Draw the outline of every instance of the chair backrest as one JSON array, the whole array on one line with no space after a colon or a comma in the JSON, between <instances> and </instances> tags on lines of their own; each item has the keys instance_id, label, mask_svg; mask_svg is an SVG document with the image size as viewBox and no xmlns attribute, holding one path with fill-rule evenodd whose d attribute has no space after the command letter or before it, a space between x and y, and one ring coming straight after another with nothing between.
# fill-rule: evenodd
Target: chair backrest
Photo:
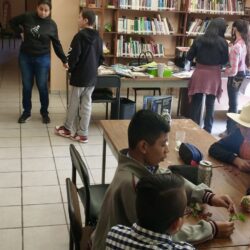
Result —
<instances>
[{"instance_id":1,"label":"chair backrest","mask_svg":"<svg viewBox=\"0 0 250 250\"><path fill-rule=\"evenodd\" d=\"M71 178L67 178L66 181L67 198L68 202L68 211L70 222L70 242L73 238L72 244L73 243L72 247L76 250L89 250L91 249L90 242L91 235L94 231L94 227L90 226L88 226L82 227L82 222L80 209L78 196L76 187L74 183L69 179Z\"/></svg>"},{"instance_id":2,"label":"chair backrest","mask_svg":"<svg viewBox=\"0 0 250 250\"><path fill-rule=\"evenodd\" d=\"M81 179L84 186L86 198L85 196L85 205L84 203L86 217L88 217L90 206L90 192L89 187L90 183L88 171L86 166L79 153L73 144L70 144L70 152L72 164L72 181L77 187L76 180L76 171L77 171Z\"/></svg>"},{"instance_id":3,"label":"chair backrest","mask_svg":"<svg viewBox=\"0 0 250 250\"><path fill-rule=\"evenodd\" d=\"M121 81L119 76L117 75L102 75L97 77L97 82L95 88L95 89L102 88L116 88L116 99L119 99L120 97L120 93Z\"/></svg>"},{"instance_id":4,"label":"chair backrest","mask_svg":"<svg viewBox=\"0 0 250 250\"><path fill-rule=\"evenodd\" d=\"M78 242L80 242L82 234L82 223L80 210L78 197L76 187L72 181L71 182L70 178L67 178L66 181L66 185L68 204L68 210L70 222L71 230L72 235L75 243Z\"/></svg>"}]
</instances>

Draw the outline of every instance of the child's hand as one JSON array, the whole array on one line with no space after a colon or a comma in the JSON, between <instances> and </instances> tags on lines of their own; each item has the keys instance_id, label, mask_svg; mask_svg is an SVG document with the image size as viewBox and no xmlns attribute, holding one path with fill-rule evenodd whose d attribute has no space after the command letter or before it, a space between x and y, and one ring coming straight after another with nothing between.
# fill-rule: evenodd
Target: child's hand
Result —
<instances>
[{"instance_id":1,"label":"child's hand","mask_svg":"<svg viewBox=\"0 0 250 250\"><path fill-rule=\"evenodd\" d=\"M217 196L219 195L215 195L211 198L210 203L211 205L217 207L223 207L227 208L230 213L235 213L236 211L235 205L231 198L227 195Z\"/></svg>"},{"instance_id":2,"label":"child's hand","mask_svg":"<svg viewBox=\"0 0 250 250\"><path fill-rule=\"evenodd\" d=\"M234 229L234 224L233 222L221 221L215 221L218 230L216 235L215 238L223 238L228 237L233 233Z\"/></svg>"},{"instance_id":3,"label":"child's hand","mask_svg":"<svg viewBox=\"0 0 250 250\"><path fill-rule=\"evenodd\" d=\"M242 171L246 172L250 172L250 160L245 160L239 157L236 157L233 162L234 165L236 166Z\"/></svg>"},{"instance_id":4,"label":"child's hand","mask_svg":"<svg viewBox=\"0 0 250 250\"><path fill-rule=\"evenodd\" d=\"M67 71L69 67L68 63L63 63L63 66Z\"/></svg>"}]
</instances>

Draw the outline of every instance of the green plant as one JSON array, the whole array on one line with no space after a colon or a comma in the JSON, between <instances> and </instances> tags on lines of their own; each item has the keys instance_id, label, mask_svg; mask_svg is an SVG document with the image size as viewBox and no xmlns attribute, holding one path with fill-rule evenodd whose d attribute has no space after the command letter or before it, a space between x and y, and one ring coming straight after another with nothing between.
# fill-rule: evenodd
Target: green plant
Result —
<instances>
[{"instance_id":1,"label":"green plant","mask_svg":"<svg viewBox=\"0 0 250 250\"><path fill-rule=\"evenodd\" d=\"M244 214L240 213L234 213L236 214L231 214L229 219L230 223L232 221L238 220L244 222L246 221L246 216Z\"/></svg>"}]
</instances>

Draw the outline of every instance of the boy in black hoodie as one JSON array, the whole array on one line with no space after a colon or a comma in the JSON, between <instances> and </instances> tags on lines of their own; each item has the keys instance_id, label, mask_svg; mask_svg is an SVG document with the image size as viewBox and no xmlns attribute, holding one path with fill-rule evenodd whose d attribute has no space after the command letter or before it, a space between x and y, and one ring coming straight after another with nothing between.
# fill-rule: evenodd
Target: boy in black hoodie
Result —
<instances>
[{"instance_id":1,"label":"boy in black hoodie","mask_svg":"<svg viewBox=\"0 0 250 250\"><path fill-rule=\"evenodd\" d=\"M56 126L55 133L61 136L70 138L79 142L84 143L88 143L88 130L91 114L91 96L97 80L97 70L99 66L103 61L103 46L102 41L97 31L93 29L95 21L95 15L93 11L81 11L79 18L79 26L81 30L76 34L71 43L71 44L68 56L69 72L71 73L70 84L72 87L69 106L65 123L61 126ZM78 116L79 111L79 122L78 127L74 127L75 120Z\"/></svg>"}]
</instances>

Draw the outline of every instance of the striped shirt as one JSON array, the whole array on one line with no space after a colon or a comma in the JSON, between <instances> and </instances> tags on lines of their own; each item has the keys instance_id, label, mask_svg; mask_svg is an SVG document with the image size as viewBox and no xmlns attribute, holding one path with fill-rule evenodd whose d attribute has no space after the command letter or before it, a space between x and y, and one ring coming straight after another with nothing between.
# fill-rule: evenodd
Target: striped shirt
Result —
<instances>
[{"instance_id":1,"label":"striped shirt","mask_svg":"<svg viewBox=\"0 0 250 250\"><path fill-rule=\"evenodd\" d=\"M121 225L114 226L108 234L106 241L106 250L122 250L127 249L125 250L151 249L160 250L160 249L167 250L165 249L172 250L194 250L195 248L191 245L185 242L173 242L170 235L158 233L145 229L134 223L132 226L132 228Z\"/></svg>"}]
</instances>

